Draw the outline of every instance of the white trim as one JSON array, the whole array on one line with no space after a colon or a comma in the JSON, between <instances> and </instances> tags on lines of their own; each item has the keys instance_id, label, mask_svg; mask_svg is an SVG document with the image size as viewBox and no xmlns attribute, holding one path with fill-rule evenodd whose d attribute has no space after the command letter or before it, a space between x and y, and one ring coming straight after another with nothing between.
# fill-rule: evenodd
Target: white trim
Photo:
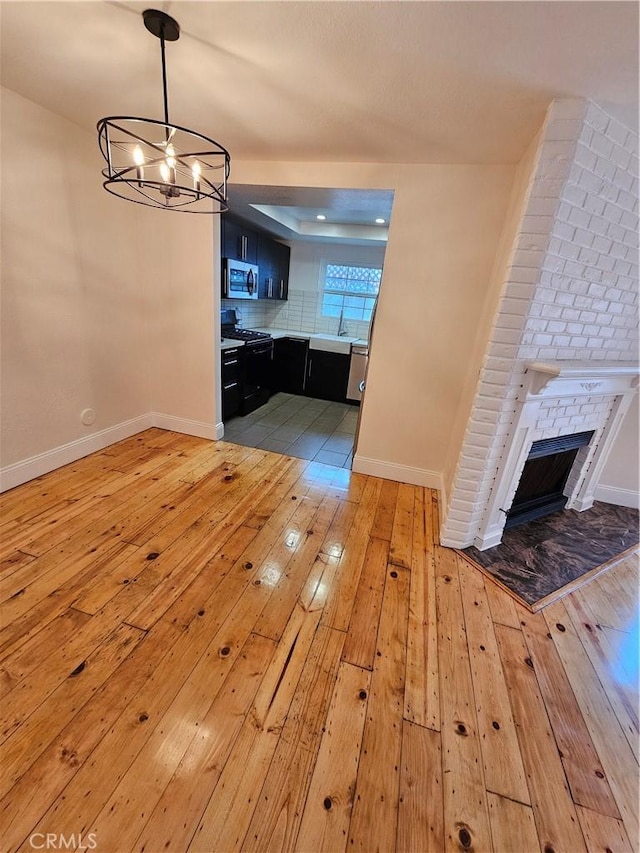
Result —
<instances>
[{"instance_id":1,"label":"white trim","mask_svg":"<svg viewBox=\"0 0 640 853\"><path fill-rule=\"evenodd\" d=\"M223 437L223 425L197 421L156 412L152 412L151 415L152 426L193 436L211 440L217 440Z\"/></svg>"},{"instance_id":2,"label":"white trim","mask_svg":"<svg viewBox=\"0 0 640 853\"><path fill-rule=\"evenodd\" d=\"M100 450L110 445L127 438L153 426L152 415L148 413L79 439L0 469L0 492L8 490Z\"/></svg>"},{"instance_id":3,"label":"white trim","mask_svg":"<svg viewBox=\"0 0 640 853\"><path fill-rule=\"evenodd\" d=\"M353 461L352 471L408 484L423 486L443 492L444 488L442 473L370 458L356 454Z\"/></svg>"},{"instance_id":4,"label":"white trim","mask_svg":"<svg viewBox=\"0 0 640 853\"><path fill-rule=\"evenodd\" d=\"M640 497L637 491L599 484L595 490L595 500L614 505L638 509L640 508Z\"/></svg>"}]
</instances>

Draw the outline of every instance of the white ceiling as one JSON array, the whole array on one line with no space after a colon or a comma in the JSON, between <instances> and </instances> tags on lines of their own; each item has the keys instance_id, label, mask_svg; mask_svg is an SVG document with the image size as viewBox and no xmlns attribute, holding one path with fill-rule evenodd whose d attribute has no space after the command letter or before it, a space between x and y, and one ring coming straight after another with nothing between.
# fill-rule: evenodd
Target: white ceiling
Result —
<instances>
[{"instance_id":1,"label":"white ceiling","mask_svg":"<svg viewBox=\"0 0 640 853\"><path fill-rule=\"evenodd\" d=\"M239 159L435 163L517 163L541 122L546 108L554 97L590 97L632 128L637 126L638 6L635 2L384 2L278 2L198 2L157 0L156 5L176 17L183 28L180 40L167 46L171 120L216 138ZM161 118L160 43L144 29L140 13L155 2L133 3L75 2L4 2L0 3L3 84L90 130L102 115L125 114Z\"/></svg>"},{"instance_id":2,"label":"white ceiling","mask_svg":"<svg viewBox=\"0 0 640 853\"><path fill-rule=\"evenodd\" d=\"M378 190L242 185L230 184L228 197L231 210L248 221L267 229L276 236L289 241L301 240L315 242L347 242L353 245L385 245L388 235L388 223L391 217L394 192L389 190ZM385 225L375 224L375 217L385 218ZM327 217L324 221L317 221L318 213Z\"/></svg>"}]
</instances>

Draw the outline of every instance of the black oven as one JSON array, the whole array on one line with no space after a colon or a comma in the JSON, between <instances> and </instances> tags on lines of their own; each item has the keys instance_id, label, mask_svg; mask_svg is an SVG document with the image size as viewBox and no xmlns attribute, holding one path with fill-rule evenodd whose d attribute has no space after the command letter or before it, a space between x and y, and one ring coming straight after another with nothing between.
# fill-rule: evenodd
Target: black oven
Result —
<instances>
[{"instance_id":1,"label":"black oven","mask_svg":"<svg viewBox=\"0 0 640 853\"><path fill-rule=\"evenodd\" d=\"M270 337L268 340L263 340L248 342L244 345L245 366L244 387L242 397L241 414L246 415L263 405L269 400L270 393L273 352L273 341Z\"/></svg>"},{"instance_id":2,"label":"black oven","mask_svg":"<svg viewBox=\"0 0 640 853\"><path fill-rule=\"evenodd\" d=\"M240 415L247 415L268 401L272 383L273 340L270 334L243 328L238 325L238 312L234 309L221 309L221 330L222 338L242 342L238 349L241 374L239 385L241 402L239 408Z\"/></svg>"}]
</instances>

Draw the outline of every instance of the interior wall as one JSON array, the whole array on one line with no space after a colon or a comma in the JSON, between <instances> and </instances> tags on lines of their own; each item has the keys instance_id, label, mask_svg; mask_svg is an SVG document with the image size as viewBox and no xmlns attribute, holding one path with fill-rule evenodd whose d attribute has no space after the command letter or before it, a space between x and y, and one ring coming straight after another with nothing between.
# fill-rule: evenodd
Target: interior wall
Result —
<instances>
[{"instance_id":1,"label":"interior wall","mask_svg":"<svg viewBox=\"0 0 640 853\"><path fill-rule=\"evenodd\" d=\"M85 453L110 442L92 443L120 426L158 411L177 417L215 422L215 326L211 310L213 249L210 218L171 215L127 203L104 192L100 182L101 158L94 135L7 89L2 88L2 182L1 205L2 270L2 467L7 468L87 440ZM81 411L93 408L96 420L88 426L81 423ZM43 471L83 454L81 449L70 457L56 459Z\"/></svg>"},{"instance_id":2,"label":"interior wall","mask_svg":"<svg viewBox=\"0 0 640 853\"><path fill-rule=\"evenodd\" d=\"M2 89L2 465L7 466L143 414L150 409L149 363L145 331L147 319L144 265L138 249L139 221L135 207L108 196L101 187L97 141L73 124L8 90ZM83 426L79 414L87 407L95 410L95 423Z\"/></svg>"},{"instance_id":3,"label":"interior wall","mask_svg":"<svg viewBox=\"0 0 640 853\"><path fill-rule=\"evenodd\" d=\"M220 220L218 216L191 215L159 212L144 209L153 217L153 227L146 230L140 251L144 259L147 279L150 322L147 330L150 362L150 384L152 411L165 417L159 425L193 432L204 437L216 438L216 423L221 422L221 410L216 408L215 391L219 357L219 314L214 305L214 289L219 288L220 276Z\"/></svg>"},{"instance_id":4,"label":"interior wall","mask_svg":"<svg viewBox=\"0 0 640 853\"><path fill-rule=\"evenodd\" d=\"M596 490L596 499L615 504L634 507L638 507L638 495L640 491L640 460L638 436L640 435L639 414L639 409L637 399L627 413L621 427L603 470L598 488Z\"/></svg>"},{"instance_id":5,"label":"interior wall","mask_svg":"<svg viewBox=\"0 0 640 853\"><path fill-rule=\"evenodd\" d=\"M444 485L441 512L444 520L448 508L446 497L451 493L452 483L473 404L479 377L486 351L487 343L503 289L507 270L517 231L527 199L527 193L536 162L540 137L539 130L530 143L517 168L502 232L497 249L489 285L484 304L483 312L478 322L473 350L469 363L466 384L461 394L455 421L452 426L451 434L443 476ZM554 201L551 206L539 207L553 213L558 204Z\"/></svg>"},{"instance_id":6,"label":"interior wall","mask_svg":"<svg viewBox=\"0 0 640 853\"><path fill-rule=\"evenodd\" d=\"M300 186L394 189L395 195L375 330L373 337L355 469L440 487L451 430L472 357L478 318L482 313L497 246L508 204L516 167L508 166L471 166L292 163L234 161L232 169L234 183Z\"/></svg>"}]
</instances>

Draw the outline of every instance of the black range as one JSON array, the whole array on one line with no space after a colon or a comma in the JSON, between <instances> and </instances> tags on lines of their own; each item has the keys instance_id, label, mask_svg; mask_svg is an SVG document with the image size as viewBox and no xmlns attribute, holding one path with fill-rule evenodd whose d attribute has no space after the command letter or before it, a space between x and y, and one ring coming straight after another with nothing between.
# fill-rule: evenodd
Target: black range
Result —
<instances>
[{"instance_id":1,"label":"black range","mask_svg":"<svg viewBox=\"0 0 640 853\"><path fill-rule=\"evenodd\" d=\"M273 339L270 334L239 327L236 309L221 309L221 332L224 339L238 340L244 344L236 352L227 350L223 355L223 420L235 413L245 415L253 411L268 401L270 394L273 354ZM230 367L237 367L233 372ZM237 400L237 406L232 404Z\"/></svg>"}]
</instances>

